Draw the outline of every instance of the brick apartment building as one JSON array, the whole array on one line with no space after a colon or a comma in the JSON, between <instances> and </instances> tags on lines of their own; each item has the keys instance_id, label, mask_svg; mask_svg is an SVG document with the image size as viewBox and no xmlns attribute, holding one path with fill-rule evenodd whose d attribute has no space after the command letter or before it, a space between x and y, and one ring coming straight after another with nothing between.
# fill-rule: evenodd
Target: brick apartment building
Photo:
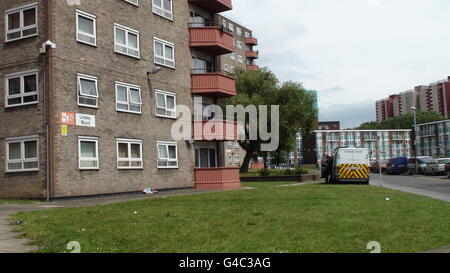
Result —
<instances>
[{"instance_id":1,"label":"brick apartment building","mask_svg":"<svg viewBox=\"0 0 450 273\"><path fill-rule=\"evenodd\" d=\"M420 124L417 125L417 150L419 156L429 156L439 158L450 158L450 120L444 120L436 122Z\"/></svg>"},{"instance_id":2,"label":"brick apartment building","mask_svg":"<svg viewBox=\"0 0 450 273\"><path fill-rule=\"evenodd\" d=\"M259 66L256 64L256 60L259 59L259 51L254 50L258 43L258 39L253 35L253 31L247 27L233 19L220 14L216 18L215 24L221 26L234 34L233 42L234 46L234 52L220 56L219 61L219 66L222 70L232 74L236 68L254 70L258 70ZM240 167L242 164L246 154L245 150L242 149L237 141L230 141L225 143L225 166L234 167Z\"/></svg>"},{"instance_id":3,"label":"brick apartment building","mask_svg":"<svg viewBox=\"0 0 450 273\"><path fill-rule=\"evenodd\" d=\"M355 147L366 148L369 150L370 160L372 161L380 159L383 160L388 160L397 157L410 157L412 153L411 130L315 130L316 144L316 157L319 162L322 158L322 154L326 154L331 155L336 148L341 147Z\"/></svg>"},{"instance_id":4,"label":"brick apartment building","mask_svg":"<svg viewBox=\"0 0 450 273\"><path fill-rule=\"evenodd\" d=\"M450 117L450 75L448 79L425 85L418 86L411 90L392 95L388 98L376 101L376 111L377 121L382 121L392 117L399 116L406 114L412 113L411 107L415 107L420 112L433 111L439 113L445 117Z\"/></svg>"},{"instance_id":5,"label":"brick apartment building","mask_svg":"<svg viewBox=\"0 0 450 273\"><path fill-rule=\"evenodd\" d=\"M236 141L236 132L217 132L209 142L201 130L205 121L194 121L193 134L206 140L194 141L174 141L170 131L177 118L177 105L186 105L192 108L194 97L202 97L204 107L226 97L236 95L235 78L220 71L221 56L234 52L234 33L212 22L218 22L218 13L232 9L232 0L102 0L63 1L59 0L2 0L0 4L0 13L6 18L0 22L0 35L4 40L1 50L0 71L0 112L0 197L13 198L54 198L140 191L147 186L159 189L194 187L201 189L222 189L239 187L239 168L225 167L224 141ZM221 124L228 123L215 116L215 122ZM206 120L212 118L207 115L200 115Z\"/></svg>"}]
</instances>

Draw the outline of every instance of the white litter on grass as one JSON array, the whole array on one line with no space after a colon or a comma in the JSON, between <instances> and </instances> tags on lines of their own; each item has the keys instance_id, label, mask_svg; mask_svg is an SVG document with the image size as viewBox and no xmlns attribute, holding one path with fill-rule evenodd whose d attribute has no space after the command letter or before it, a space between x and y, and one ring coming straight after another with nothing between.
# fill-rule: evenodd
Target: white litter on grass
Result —
<instances>
[{"instance_id":1,"label":"white litter on grass","mask_svg":"<svg viewBox=\"0 0 450 273\"><path fill-rule=\"evenodd\" d=\"M386 201L390 201L390 198L386 198Z\"/></svg>"},{"instance_id":2,"label":"white litter on grass","mask_svg":"<svg viewBox=\"0 0 450 273\"><path fill-rule=\"evenodd\" d=\"M134 211L134 214L138 214L138 211Z\"/></svg>"}]
</instances>

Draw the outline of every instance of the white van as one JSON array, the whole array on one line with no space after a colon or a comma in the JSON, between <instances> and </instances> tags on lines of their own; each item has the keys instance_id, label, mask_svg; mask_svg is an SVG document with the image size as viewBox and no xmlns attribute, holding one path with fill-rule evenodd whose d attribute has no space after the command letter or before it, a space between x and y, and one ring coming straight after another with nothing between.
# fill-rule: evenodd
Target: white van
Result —
<instances>
[{"instance_id":1,"label":"white van","mask_svg":"<svg viewBox=\"0 0 450 273\"><path fill-rule=\"evenodd\" d=\"M334 152L334 157L332 171L332 183L358 183L369 184L370 179L369 176L369 156L368 149L362 148L337 148Z\"/></svg>"}]
</instances>

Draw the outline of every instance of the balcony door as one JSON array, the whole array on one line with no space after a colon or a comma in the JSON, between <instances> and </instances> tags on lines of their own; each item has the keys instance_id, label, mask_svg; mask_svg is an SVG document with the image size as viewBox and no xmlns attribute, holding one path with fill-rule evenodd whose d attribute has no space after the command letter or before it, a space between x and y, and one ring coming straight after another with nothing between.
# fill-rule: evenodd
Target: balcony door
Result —
<instances>
[{"instance_id":1,"label":"balcony door","mask_svg":"<svg viewBox=\"0 0 450 273\"><path fill-rule=\"evenodd\" d=\"M214 65L212 61L207 59L195 56L192 56L192 73L195 74L203 74L211 72L214 72Z\"/></svg>"},{"instance_id":2,"label":"balcony door","mask_svg":"<svg viewBox=\"0 0 450 273\"><path fill-rule=\"evenodd\" d=\"M217 154L216 149L207 149L201 148L195 150L195 164L196 168L213 168L217 167Z\"/></svg>"},{"instance_id":3,"label":"balcony door","mask_svg":"<svg viewBox=\"0 0 450 273\"><path fill-rule=\"evenodd\" d=\"M190 23L191 27L201 27L210 26L211 24L211 20L209 16L199 14L199 13L194 11L190 11Z\"/></svg>"}]
</instances>

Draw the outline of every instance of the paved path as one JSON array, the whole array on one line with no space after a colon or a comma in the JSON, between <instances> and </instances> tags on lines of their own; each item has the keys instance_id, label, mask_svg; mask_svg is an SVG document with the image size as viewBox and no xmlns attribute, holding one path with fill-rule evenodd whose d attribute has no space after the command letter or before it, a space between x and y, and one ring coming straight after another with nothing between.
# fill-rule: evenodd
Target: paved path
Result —
<instances>
[{"instance_id":1,"label":"paved path","mask_svg":"<svg viewBox=\"0 0 450 273\"><path fill-rule=\"evenodd\" d=\"M383 180L382 185L387 188L425 196L445 201L450 203L450 180L443 177L421 176L395 175L382 175ZM380 178L378 174L371 174L371 185L380 185Z\"/></svg>"}]
</instances>

